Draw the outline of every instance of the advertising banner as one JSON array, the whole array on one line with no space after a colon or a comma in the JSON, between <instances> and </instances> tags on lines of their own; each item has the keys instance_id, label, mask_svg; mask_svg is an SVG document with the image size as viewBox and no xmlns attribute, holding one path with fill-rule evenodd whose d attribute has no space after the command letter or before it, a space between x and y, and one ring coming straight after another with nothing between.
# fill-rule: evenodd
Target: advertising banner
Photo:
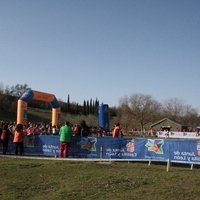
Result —
<instances>
[{"instance_id":1,"label":"advertising banner","mask_svg":"<svg viewBox=\"0 0 200 200\"><path fill-rule=\"evenodd\" d=\"M169 134L169 138L181 138L185 139L183 138L188 139L200 139L200 136L198 135L194 132L172 132L172 131L167 134ZM157 132L157 137L160 137L165 138L166 136L166 132L160 131Z\"/></svg>"},{"instance_id":2,"label":"advertising banner","mask_svg":"<svg viewBox=\"0 0 200 200\"><path fill-rule=\"evenodd\" d=\"M101 137L72 137L72 139L69 150L69 156L77 158L90 158L119 159L144 160L167 161L169 158L171 162L191 163L195 163L200 164L200 140L184 140L162 139L159 138L155 139L124 138ZM27 154L42 155L59 156L59 136L50 136L30 135L25 137L24 138L24 153ZM14 144L11 136L8 152L14 153ZM2 144L0 144L0 150L2 153Z\"/></svg>"}]
</instances>

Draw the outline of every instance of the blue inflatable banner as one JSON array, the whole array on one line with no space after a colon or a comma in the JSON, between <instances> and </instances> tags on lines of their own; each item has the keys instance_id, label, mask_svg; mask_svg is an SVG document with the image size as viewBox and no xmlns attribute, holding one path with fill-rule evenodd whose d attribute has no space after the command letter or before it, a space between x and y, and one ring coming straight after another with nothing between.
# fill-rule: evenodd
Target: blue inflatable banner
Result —
<instances>
[{"instance_id":1,"label":"blue inflatable banner","mask_svg":"<svg viewBox=\"0 0 200 200\"><path fill-rule=\"evenodd\" d=\"M69 156L73 157L82 158L99 158L116 159L143 160L150 160L165 161L169 159L172 162L191 163L195 163L200 164L200 140L184 140L162 139L150 139L128 138L97 137L72 137L72 141L70 145L69 152ZM59 136L50 136L30 135L25 137L24 138L24 153L27 154L41 155L58 156L59 154ZM12 141L13 136L10 138L8 153L14 153L14 144ZM2 153L2 145L0 142L0 150Z\"/></svg>"}]
</instances>

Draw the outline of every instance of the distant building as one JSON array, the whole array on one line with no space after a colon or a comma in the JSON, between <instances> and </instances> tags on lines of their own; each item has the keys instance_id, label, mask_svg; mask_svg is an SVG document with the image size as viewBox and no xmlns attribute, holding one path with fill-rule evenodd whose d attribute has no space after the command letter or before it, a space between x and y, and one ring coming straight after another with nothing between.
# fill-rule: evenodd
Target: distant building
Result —
<instances>
[{"instance_id":1,"label":"distant building","mask_svg":"<svg viewBox=\"0 0 200 200\"><path fill-rule=\"evenodd\" d=\"M169 131L179 131L177 130L181 131L185 130L185 132L188 128L188 126L186 126L179 122L173 119L167 118L165 118L155 123L150 126L150 129L154 129L156 131L163 129L164 130L165 128L165 130L167 129Z\"/></svg>"}]
</instances>

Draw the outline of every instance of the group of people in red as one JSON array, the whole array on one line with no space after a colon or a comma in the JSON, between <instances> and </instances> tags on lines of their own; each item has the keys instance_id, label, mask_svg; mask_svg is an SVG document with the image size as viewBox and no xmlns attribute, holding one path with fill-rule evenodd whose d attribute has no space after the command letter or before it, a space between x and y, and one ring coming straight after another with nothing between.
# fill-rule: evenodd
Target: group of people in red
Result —
<instances>
[{"instance_id":1,"label":"group of people in red","mask_svg":"<svg viewBox=\"0 0 200 200\"><path fill-rule=\"evenodd\" d=\"M2 128L0 128L0 138L2 143L3 149L3 154L7 154L6 153L8 149L9 141L11 133L12 134L14 135L13 140L13 141L15 145L15 154L18 155L18 151L21 156L23 153L23 137L28 134L27 133L26 130L25 130L23 125L21 124L13 125L15 124L4 123L6 124L2 124Z\"/></svg>"},{"instance_id":2,"label":"group of people in red","mask_svg":"<svg viewBox=\"0 0 200 200\"><path fill-rule=\"evenodd\" d=\"M91 134L89 127L87 126L85 121L83 120L82 119L80 126L76 125L74 129L73 130L70 126L70 124L68 120L65 125L61 127L59 132L60 138L60 153L59 157L62 158L67 158L68 156L68 151L71 140L71 136L72 136L74 132L74 135L87 136ZM113 137L122 137L122 133L121 131L120 124L117 122L115 125L113 132Z\"/></svg>"},{"instance_id":3,"label":"group of people in red","mask_svg":"<svg viewBox=\"0 0 200 200\"><path fill-rule=\"evenodd\" d=\"M47 133L51 134L52 135L60 135L60 157L68 157L68 150L69 144L71 140L71 136L75 135L86 136L90 135L90 130L85 121L83 119L80 124L76 130L74 129L73 131L73 126L68 122L67 122L59 127L55 126L52 126L50 131L48 125L42 125L38 123L37 122L35 126L31 123L29 123L27 127L21 124L10 123L6 123L2 122L0 125L0 142L2 143L3 149L3 154L6 154L8 148L10 137L10 135L14 134L13 141L14 145L15 143L15 155L18 155L18 151L20 155L22 155L24 150L23 145L23 137L27 135L48 135Z\"/></svg>"},{"instance_id":4,"label":"group of people in red","mask_svg":"<svg viewBox=\"0 0 200 200\"><path fill-rule=\"evenodd\" d=\"M71 136L87 136L92 135L91 129L86 124L85 120L82 120L79 125L74 126L67 121L66 123L61 125L60 127L56 126L45 125L38 123L35 124L29 123L27 127L21 124L10 123L6 123L2 122L0 126L0 142L2 143L3 149L3 154L6 154L9 145L10 135L14 134L13 141L14 145L15 143L15 155L19 155L18 154L22 155L24 150L23 145L23 137L27 135L59 135L60 137L60 157L68 157L68 151L69 145L71 141ZM120 127L120 124L118 122L114 124L116 125L112 131L113 132L112 137L122 137L123 135L122 131ZM97 128L98 134L98 136L103 136L104 131L103 128L99 127Z\"/></svg>"}]
</instances>

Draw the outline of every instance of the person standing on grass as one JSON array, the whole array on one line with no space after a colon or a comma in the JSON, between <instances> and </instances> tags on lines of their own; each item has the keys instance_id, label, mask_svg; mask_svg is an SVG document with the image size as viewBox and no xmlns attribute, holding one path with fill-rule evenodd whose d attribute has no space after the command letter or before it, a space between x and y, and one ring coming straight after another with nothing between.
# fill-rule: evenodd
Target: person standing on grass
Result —
<instances>
[{"instance_id":1,"label":"person standing on grass","mask_svg":"<svg viewBox=\"0 0 200 200\"><path fill-rule=\"evenodd\" d=\"M80 135L83 136L89 136L91 134L90 130L85 121L86 120L82 120L80 124L81 129L80 130Z\"/></svg>"},{"instance_id":2,"label":"person standing on grass","mask_svg":"<svg viewBox=\"0 0 200 200\"><path fill-rule=\"evenodd\" d=\"M121 130L119 122L116 122L115 124L115 128L114 128L112 137L120 137L120 134Z\"/></svg>"},{"instance_id":3,"label":"person standing on grass","mask_svg":"<svg viewBox=\"0 0 200 200\"><path fill-rule=\"evenodd\" d=\"M68 156L69 145L71 141L71 137L73 134L72 127L71 129L70 124L68 120L65 125L61 127L59 132L60 138L60 155L59 157L63 158L61 157L67 158Z\"/></svg>"},{"instance_id":4,"label":"person standing on grass","mask_svg":"<svg viewBox=\"0 0 200 200\"><path fill-rule=\"evenodd\" d=\"M21 124L17 124L15 128L14 137L13 141L15 144L15 155L18 155L18 148L19 150L20 155L24 154L23 153L23 137L28 134L27 133L23 128L23 125Z\"/></svg>"},{"instance_id":5,"label":"person standing on grass","mask_svg":"<svg viewBox=\"0 0 200 200\"><path fill-rule=\"evenodd\" d=\"M9 142L9 138L11 133L8 127L8 124L7 123L3 125L3 131L1 135L2 144L3 146L3 154L6 154L8 148Z\"/></svg>"}]
</instances>

